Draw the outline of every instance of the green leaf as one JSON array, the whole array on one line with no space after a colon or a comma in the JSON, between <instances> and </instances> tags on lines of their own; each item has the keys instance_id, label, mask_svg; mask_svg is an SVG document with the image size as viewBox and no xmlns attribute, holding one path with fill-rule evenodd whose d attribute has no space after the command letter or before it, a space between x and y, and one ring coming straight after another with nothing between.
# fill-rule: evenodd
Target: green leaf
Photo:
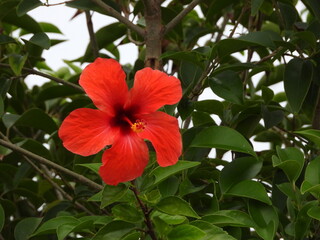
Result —
<instances>
[{"instance_id":1,"label":"green leaf","mask_svg":"<svg viewBox=\"0 0 320 240\"><path fill-rule=\"evenodd\" d=\"M72 95L84 93L82 91L68 86L61 85L57 85L55 86L51 86L44 89L40 92L37 98L37 102L41 102L52 99L63 97L67 97Z\"/></svg>"},{"instance_id":2,"label":"green leaf","mask_svg":"<svg viewBox=\"0 0 320 240\"><path fill-rule=\"evenodd\" d=\"M197 227L206 233L206 237L205 235L201 240L236 240L235 238L231 236L225 231L221 228L207 222L199 220L197 220L190 223L190 224Z\"/></svg>"},{"instance_id":3,"label":"green leaf","mask_svg":"<svg viewBox=\"0 0 320 240\"><path fill-rule=\"evenodd\" d=\"M280 147L277 147L277 151L278 157L274 155L273 157L272 155L272 162L274 167L278 167L282 169L285 173L290 181L296 181L300 175L304 164L304 156L302 152L298 149L293 147L291 147L284 149L280 149Z\"/></svg>"},{"instance_id":4,"label":"green leaf","mask_svg":"<svg viewBox=\"0 0 320 240\"><path fill-rule=\"evenodd\" d=\"M316 200L314 201L310 201L305 204L299 211L295 220L294 225L294 229L295 239L304 239L305 236L309 233L310 229L311 218L308 214L309 210L313 208L318 205L318 201Z\"/></svg>"},{"instance_id":5,"label":"green leaf","mask_svg":"<svg viewBox=\"0 0 320 240\"><path fill-rule=\"evenodd\" d=\"M101 205L100 207L103 208L115 202L121 198L126 194L128 190L128 186L122 183L121 183L116 186L106 185L103 190L102 194Z\"/></svg>"},{"instance_id":6,"label":"green leaf","mask_svg":"<svg viewBox=\"0 0 320 240\"><path fill-rule=\"evenodd\" d=\"M100 174L98 173L100 166L101 168L101 163L87 163L85 164L77 164L78 166L82 166L87 168L94 172L98 175Z\"/></svg>"},{"instance_id":7,"label":"green leaf","mask_svg":"<svg viewBox=\"0 0 320 240\"><path fill-rule=\"evenodd\" d=\"M185 224L175 227L168 235L168 240L195 240L202 239L206 234L205 232L195 226L186 224Z\"/></svg>"},{"instance_id":8,"label":"green leaf","mask_svg":"<svg viewBox=\"0 0 320 240\"><path fill-rule=\"evenodd\" d=\"M49 49L51 45L51 42L48 36L43 32L38 32L40 33L36 33L31 37L32 38L28 41L40 47L45 49Z\"/></svg>"},{"instance_id":9,"label":"green leaf","mask_svg":"<svg viewBox=\"0 0 320 240\"><path fill-rule=\"evenodd\" d=\"M240 182L229 189L225 194L228 195L243 197L254 199L265 203L269 205L271 205L271 201L267 194L266 190L265 189L261 183L255 181L249 180L245 180L241 182Z\"/></svg>"},{"instance_id":10,"label":"green leaf","mask_svg":"<svg viewBox=\"0 0 320 240\"><path fill-rule=\"evenodd\" d=\"M5 213L3 208L1 204L0 205L0 233L4 225L5 221Z\"/></svg>"},{"instance_id":11,"label":"green leaf","mask_svg":"<svg viewBox=\"0 0 320 240\"><path fill-rule=\"evenodd\" d=\"M216 148L220 149L229 150L246 153L256 157L256 154L253 149L249 142L238 132L234 129L222 126L213 126L208 128L201 131L195 138L191 144L192 147L203 147Z\"/></svg>"},{"instance_id":12,"label":"green leaf","mask_svg":"<svg viewBox=\"0 0 320 240\"><path fill-rule=\"evenodd\" d=\"M308 92L313 76L313 63L309 60L305 60L298 58L294 58L287 64L285 68L284 79L284 86L285 92L287 96L288 101L294 113L298 113L300 110L304 100Z\"/></svg>"},{"instance_id":13,"label":"green leaf","mask_svg":"<svg viewBox=\"0 0 320 240\"><path fill-rule=\"evenodd\" d=\"M166 214L158 211L154 211L152 214L152 218L158 217L166 223L170 225L176 225L181 224L187 220L187 218L185 216L173 215Z\"/></svg>"},{"instance_id":14,"label":"green leaf","mask_svg":"<svg viewBox=\"0 0 320 240\"><path fill-rule=\"evenodd\" d=\"M220 182L219 180L221 190L223 194L224 193L227 192L231 187L244 180L249 180L255 177L260 171L262 167L262 161L258 161L256 158L250 157L242 157L244 158L239 158L235 159L223 168L220 175Z\"/></svg>"},{"instance_id":15,"label":"green leaf","mask_svg":"<svg viewBox=\"0 0 320 240\"><path fill-rule=\"evenodd\" d=\"M189 203L182 199L178 197L174 196L170 196L161 200L156 206L156 207L158 210L168 214L175 215L179 215L191 217L195 218L199 218L198 214L193 210Z\"/></svg>"},{"instance_id":16,"label":"green leaf","mask_svg":"<svg viewBox=\"0 0 320 240\"><path fill-rule=\"evenodd\" d=\"M91 240L98 240L115 239L119 239L132 230L135 226L133 224L118 220L116 220L109 223L100 229L94 236Z\"/></svg>"},{"instance_id":17,"label":"green leaf","mask_svg":"<svg viewBox=\"0 0 320 240\"><path fill-rule=\"evenodd\" d=\"M224 226L225 225L239 227L254 227L254 223L253 222L247 213L237 210L221 210L212 214L202 217L202 220L211 223L215 225L220 225Z\"/></svg>"},{"instance_id":18,"label":"green leaf","mask_svg":"<svg viewBox=\"0 0 320 240\"><path fill-rule=\"evenodd\" d=\"M15 240L25 240L29 239L29 237L37 228L41 222L42 220L42 218L34 217L27 217L29 218L25 218L20 221L19 221L14 230L14 232Z\"/></svg>"},{"instance_id":19,"label":"green leaf","mask_svg":"<svg viewBox=\"0 0 320 240\"><path fill-rule=\"evenodd\" d=\"M128 222L133 222L131 223L139 222L143 220L143 217L141 213L137 208L132 206L128 204L118 204L112 208L112 214L118 219Z\"/></svg>"},{"instance_id":20,"label":"green leaf","mask_svg":"<svg viewBox=\"0 0 320 240\"><path fill-rule=\"evenodd\" d=\"M262 5L264 1L265 0L252 0L251 3L251 16L255 16L259 11L259 10Z\"/></svg>"},{"instance_id":21,"label":"green leaf","mask_svg":"<svg viewBox=\"0 0 320 240\"><path fill-rule=\"evenodd\" d=\"M64 224L57 227L57 232L58 240L63 240L72 232L78 232L76 231L84 232L84 230L92 228L93 226L94 219L89 219L89 220L76 222L67 224Z\"/></svg>"},{"instance_id":22,"label":"green leaf","mask_svg":"<svg viewBox=\"0 0 320 240\"><path fill-rule=\"evenodd\" d=\"M21 72L24 65L27 59L27 55L21 56L23 55L14 54L10 54L9 57L9 64L12 70L17 76L21 75Z\"/></svg>"},{"instance_id":23,"label":"green leaf","mask_svg":"<svg viewBox=\"0 0 320 240\"><path fill-rule=\"evenodd\" d=\"M194 108L198 111L207 112L205 113L214 114L220 116L222 116L223 115L224 107L221 101L215 100L201 100L203 101L198 101L194 103Z\"/></svg>"},{"instance_id":24,"label":"green leaf","mask_svg":"<svg viewBox=\"0 0 320 240\"><path fill-rule=\"evenodd\" d=\"M305 0L301 1L309 8L307 9L310 9L313 14L318 20L319 22L320 20L320 4L318 0Z\"/></svg>"},{"instance_id":25,"label":"green leaf","mask_svg":"<svg viewBox=\"0 0 320 240\"><path fill-rule=\"evenodd\" d=\"M243 85L241 80L237 73L229 70L228 70L214 76L213 78L209 78L209 85L211 89L215 94L224 99L233 103L240 104L244 103L243 102Z\"/></svg>"},{"instance_id":26,"label":"green leaf","mask_svg":"<svg viewBox=\"0 0 320 240\"><path fill-rule=\"evenodd\" d=\"M60 225L71 224L76 224L80 222L76 218L69 216L61 216L59 217L53 218L45 222L39 227L35 233L30 236L44 235L43 234L55 233L57 229Z\"/></svg>"},{"instance_id":27,"label":"green leaf","mask_svg":"<svg viewBox=\"0 0 320 240\"><path fill-rule=\"evenodd\" d=\"M278 110L270 111L269 110L266 106L262 106L262 111L261 109L263 120L264 120L265 128L268 129L281 123L284 117L284 113L282 110Z\"/></svg>"},{"instance_id":28,"label":"green leaf","mask_svg":"<svg viewBox=\"0 0 320 240\"><path fill-rule=\"evenodd\" d=\"M11 115L13 114L7 116L6 119L12 119L6 125L7 127L11 127L12 125L19 126L32 127L38 129L40 129L50 134L57 130L57 126L53 119L40 109L34 108L24 112L21 116L17 117L15 116L17 115Z\"/></svg>"},{"instance_id":29,"label":"green leaf","mask_svg":"<svg viewBox=\"0 0 320 240\"><path fill-rule=\"evenodd\" d=\"M305 192L310 192L314 194L318 197L320 196L320 157L317 157L317 158L313 160L307 165L305 173L305 178L301 186L301 191L304 195Z\"/></svg>"},{"instance_id":30,"label":"green leaf","mask_svg":"<svg viewBox=\"0 0 320 240\"><path fill-rule=\"evenodd\" d=\"M9 36L2 34L0 36L0 45L3 44L13 43L17 43L15 39Z\"/></svg>"},{"instance_id":31,"label":"green leaf","mask_svg":"<svg viewBox=\"0 0 320 240\"><path fill-rule=\"evenodd\" d=\"M308 216L310 216L312 218L318 220L316 221L320 221L320 207L318 206L314 206L310 208L307 212Z\"/></svg>"},{"instance_id":32,"label":"green leaf","mask_svg":"<svg viewBox=\"0 0 320 240\"><path fill-rule=\"evenodd\" d=\"M320 130L311 129L307 129L307 130L296 131L294 132L305 137L316 144L319 148L320 146Z\"/></svg>"},{"instance_id":33,"label":"green leaf","mask_svg":"<svg viewBox=\"0 0 320 240\"><path fill-rule=\"evenodd\" d=\"M155 180L154 184L157 184L169 177L179 172L196 166L200 164L200 162L196 162L179 160L175 165L173 165L166 167L160 167L160 166L154 169L150 174L155 176Z\"/></svg>"},{"instance_id":34,"label":"green leaf","mask_svg":"<svg viewBox=\"0 0 320 240\"><path fill-rule=\"evenodd\" d=\"M62 34L62 33L59 28L51 23L45 22L39 22L40 25L44 32L55 33Z\"/></svg>"},{"instance_id":35,"label":"green leaf","mask_svg":"<svg viewBox=\"0 0 320 240\"><path fill-rule=\"evenodd\" d=\"M23 0L18 4L17 9L17 16L20 17L23 15L39 6L41 6L43 5L41 1L37 0Z\"/></svg>"}]
</instances>

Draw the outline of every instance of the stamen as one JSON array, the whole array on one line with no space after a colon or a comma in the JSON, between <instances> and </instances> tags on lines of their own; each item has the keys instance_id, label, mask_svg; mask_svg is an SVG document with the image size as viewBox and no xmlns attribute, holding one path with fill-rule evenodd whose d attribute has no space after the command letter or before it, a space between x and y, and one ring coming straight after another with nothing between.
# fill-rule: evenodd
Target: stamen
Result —
<instances>
[{"instance_id":1,"label":"stamen","mask_svg":"<svg viewBox=\"0 0 320 240\"><path fill-rule=\"evenodd\" d=\"M139 120L138 118L135 123L131 125L131 128L134 132L139 133L143 131L146 127L146 122L143 120Z\"/></svg>"}]
</instances>

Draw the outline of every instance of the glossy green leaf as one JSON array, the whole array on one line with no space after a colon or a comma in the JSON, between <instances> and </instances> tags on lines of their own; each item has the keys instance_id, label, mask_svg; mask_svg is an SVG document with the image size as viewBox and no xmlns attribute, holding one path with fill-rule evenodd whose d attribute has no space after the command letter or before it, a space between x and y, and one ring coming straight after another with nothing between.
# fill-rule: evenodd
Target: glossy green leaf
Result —
<instances>
[{"instance_id":1,"label":"glossy green leaf","mask_svg":"<svg viewBox=\"0 0 320 240\"><path fill-rule=\"evenodd\" d=\"M163 213L158 211L154 211L152 215L152 218L157 217L164 221L165 222L170 225L176 225L181 224L187 220L188 219L184 216L176 215L171 215Z\"/></svg>"},{"instance_id":2,"label":"glossy green leaf","mask_svg":"<svg viewBox=\"0 0 320 240\"><path fill-rule=\"evenodd\" d=\"M8 15L7 13L3 19L3 21L9 24L11 24L21 28L31 33L36 33L41 32L43 31L37 21L36 21L32 18L26 14L20 17L17 16L15 9L14 9L8 13Z\"/></svg>"},{"instance_id":3,"label":"glossy green leaf","mask_svg":"<svg viewBox=\"0 0 320 240\"><path fill-rule=\"evenodd\" d=\"M278 227L279 221L277 212L273 206L268 206L264 204L254 201L250 201L248 205L249 214L256 225L254 228L261 237L266 240L273 240L275 236Z\"/></svg>"},{"instance_id":4,"label":"glossy green leaf","mask_svg":"<svg viewBox=\"0 0 320 240\"><path fill-rule=\"evenodd\" d=\"M77 164L77 165L88 168L89 169L94 172L98 175L100 174L98 173L100 166L101 168L101 163L87 163L85 164Z\"/></svg>"},{"instance_id":5,"label":"glossy green leaf","mask_svg":"<svg viewBox=\"0 0 320 240\"><path fill-rule=\"evenodd\" d=\"M42 220L42 218L34 217L28 217L30 218L25 218L20 221L16 226L14 230L14 232L15 240L25 240L29 239L29 237L37 228L41 222Z\"/></svg>"},{"instance_id":6,"label":"glossy green leaf","mask_svg":"<svg viewBox=\"0 0 320 240\"><path fill-rule=\"evenodd\" d=\"M216 148L220 149L229 150L246 153L256 157L256 154L253 149L249 142L238 132L234 129L222 126L213 126L208 128L201 131L195 138L191 144L192 147L203 147Z\"/></svg>"},{"instance_id":7,"label":"glossy green leaf","mask_svg":"<svg viewBox=\"0 0 320 240\"><path fill-rule=\"evenodd\" d=\"M47 22L39 22L40 25L44 32L49 33L55 33L62 34L61 30L55 25L51 23Z\"/></svg>"},{"instance_id":8,"label":"glossy green leaf","mask_svg":"<svg viewBox=\"0 0 320 240\"><path fill-rule=\"evenodd\" d=\"M255 177L260 171L262 167L262 162L257 160L256 158L250 157L242 157L244 158L239 158L235 159L223 168L220 175L220 180L219 182L222 193L226 192L233 186L244 180L249 180Z\"/></svg>"},{"instance_id":9,"label":"glossy green leaf","mask_svg":"<svg viewBox=\"0 0 320 240\"><path fill-rule=\"evenodd\" d=\"M299 211L295 222L294 223L294 230L295 238L298 239L302 239L307 235L309 231L309 227L311 223L312 219L308 214L309 210L315 207L316 206L318 206L318 201L314 200L316 201L310 201L305 204Z\"/></svg>"},{"instance_id":10,"label":"glossy green leaf","mask_svg":"<svg viewBox=\"0 0 320 240\"><path fill-rule=\"evenodd\" d=\"M43 5L41 1L37 0L23 0L18 4L17 9L17 16L20 17L30 11L38 7L39 6Z\"/></svg>"},{"instance_id":11,"label":"glossy green leaf","mask_svg":"<svg viewBox=\"0 0 320 240\"><path fill-rule=\"evenodd\" d=\"M12 116L12 120L5 125L9 127L13 125L18 126L32 127L38 129L40 129L50 134L57 130L57 126L53 119L40 109L35 108L31 109L30 109L21 115L20 117L16 117L16 115L10 115L7 117Z\"/></svg>"},{"instance_id":12,"label":"glossy green leaf","mask_svg":"<svg viewBox=\"0 0 320 240\"><path fill-rule=\"evenodd\" d=\"M160 182L173 175L179 172L196 166L200 164L200 162L196 162L179 160L175 165L173 165L166 167L160 167L160 166L154 169L150 174L155 176L155 180L154 184L160 183Z\"/></svg>"},{"instance_id":13,"label":"glossy green leaf","mask_svg":"<svg viewBox=\"0 0 320 240\"><path fill-rule=\"evenodd\" d=\"M292 109L295 113L299 112L309 89L313 76L313 68L312 64L310 60L305 60L298 58L293 58L286 66L284 76L284 86L285 92L287 96L288 101Z\"/></svg>"},{"instance_id":14,"label":"glossy green leaf","mask_svg":"<svg viewBox=\"0 0 320 240\"><path fill-rule=\"evenodd\" d=\"M198 214L193 210L189 203L182 199L178 197L172 196L162 199L156 206L156 207L158 210L168 214L175 215L179 215L191 217L195 218L199 218Z\"/></svg>"},{"instance_id":15,"label":"glossy green leaf","mask_svg":"<svg viewBox=\"0 0 320 240\"><path fill-rule=\"evenodd\" d=\"M235 196L249 198L257 200L265 203L269 205L271 205L271 201L267 194L266 190L265 189L261 183L255 181L249 180L245 180L241 182L240 182L229 189L225 194Z\"/></svg>"},{"instance_id":16,"label":"glossy green leaf","mask_svg":"<svg viewBox=\"0 0 320 240\"><path fill-rule=\"evenodd\" d=\"M285 115L283 111L282 110L278 110L270 111L266 106L262 106L262 110L261 111L265 126L266 129L268 129L274 126L276 126L280 123L281 123L284 118Z\"/></svg>"},{"instance_id":17,"label":"glossy green leaf","mask_svg":"<svg viewBox=\"0 0 320 240\"><path fill-rule=\"evenodd\" d=\"M115 239L119 239L126 234L132 230L135 226L133 224L118 220L116 220L109 223L100 229L94 236L91 240L96 240Z\"/></svg>"},{"instance_id":18,"label":"glossy green leaf","mask_svg":"<svg viewBox=\"0 0 320 240\"><path fill-rule=\"evenodd\" d=\"M316 145L320 146L320 130L312 129L306 129L308 130L295 131L295 133L296 133L304 137L305 137L316 144Z\"/></svg>"},{"instance_id":19,"label":"glossy green leaf","mask_svg":"<svg viewBox=\"0 0 320 240\"><path fill-rule=\"evenodd\" d=\"M194 108L198 111L206 112L207 113L211 114L215 114L219 116L221 116L223 115L224 107L221 101L215 100L201 100L203 101L198 101L194 103Z\"/></svg>"},{"instance_id":20,"label":"glossy green leaf","mask_svg":"<svg viewBox=\"0 0 320 240\"><path fill-rule=\"evenodd\" d=\"M112 208L112 213L117 219L122 220L127 222L131 222L133 223L143 221L143 217L141 212L135 207L132 206L128 204L118 204Z\"/></svg>"},{"instance_id":21,"label":"glossy green leaf","mask_svg":"<svg viewBox=\"0 0 320 240\"><path fill-rule=\"evenodd\" d=\"M40 225L40 227L36 230L37 231L30 236L34 236L41 235L52 233L55 233L57 228L61 225L68 224L75 224L79 223L79 219L78 221L75 217L67 216L63 216L59 217L53 218L47 221Z\"/></svg>"},{"instance_id":22,"label":"glossy green leaf","mask_svg":"<svg viewBox=\"0 0 320 240\"><path fill-rule=\"evenodd\" d=\"M39 102L57 98L62 97L66 97L74 95L83 93L82 91L68 86L60 85L55 85L57 86L53 86L43 89L39 94L37 100Z\"/></svg>"},{"instance_id":23,"label":"glossy green leaf","mask_svg":"<svg viewBox=\"0 0 320 240\"><path fill-rule=\"evenodd\" d=\"M70 1L66 3L66 6L78 9L85 10L91 10L98 11L99 13L108 15L108 12L102 9L93 2L90 0L79 0L75 1ZM120 9L118 5L115 1L111 0L102 0L102 2L108 5L118 12L120 12Z\"/></svg>"},{"instance_id":24,"label":"glossy green leaf","mask_svg":"<svg viewBox=\"0 0 320 240\"><path fill-rule=\"evenodd\" d=\"M251 219L247 213L237 210L222 210L218 211L213 214L207 215L202 217L202 220L218 226L220 225L224 226L225 225L239 227L254 227L254 223Z\"/></svg>"},{"instance_id":25,"label":"glossy green leaf","mask_svg":"<svg viewBox=\"0 0 320 240\"><path fill-rule=\"evenodd\" d=\"M302 152L298 149L293 147L290 147L285 149L281 149L277 146L277 151L278 157L274 155L273 157L272 155L272 162L274 167L278 167L282 169L285 173L290 181L296 181L300 175L304 164L304 156Z\"/></svg>"},{"instance_id":26,"label":"glossy green leaf","mask_svg":"<svg viewBox=\"0 0 320 240\"><path fill-rule=\"evenodd\" d=\"M128 186L122 183L121 183L116 186L106 185L103 190L102 194L101 205L100 207L103 208L117 201L121 198L126 194L128 190Z\"/></svg>"},{"instance_id":27,"label":"glossy green leaf","mask_svg":"<svg viewBox=\"0 0 320 240\"><path fill-rule=\"evenodd\" d=\"M38 32L40 33L36 33L30 38L29 42L30 42L40 47L45 49L49 49L51 45L51 43L49 37L47 36L48 35L42 32Z\"/></svg>"},{"instance_id":28,"label":"glossy green leaf","mask_svg":"<svg viewBox=\"0 0 320 240\"><path fill-rule=\"evenodd\" d=\"M314 206L310 208L307 212L308 216L313 217L311 218L318 220L316 221L320 221L320 207L318 206Z\"/></svg>"},{"instance_id":29,"label":"glossy green leaf","mask_svg":"<svg viewBox=\"0 0 320 240\"><path fill-rule=\"evenodd\" d=\"M301 186L301 193L310 192L316 195L316 196L320 196L320 157L317 157L317 158L313 160L307 165L305 173L305 178Z\"/></svg>"},{"instance_id":30,"label":"glossy green leaf","mask_svg":"<svg viewBox=\"0 0 320 240\"><path fill-rule=\"evenodd\" d=\"M4 225L5 221L5 213L3 208L1 204L0 205L0 231L1 231Z\"/></svg>"},{"instance_id":31,"label":"glossy green leaf","mask_svg":"<svg viewBox=\"0 0 320 240\"><path fill-rule=\"evenodd\" d=\"M236 240L235 238L230 235L225 231L221 228L207 222L201 220L197 220L190 223L190 224L197 227L206 233L206 237L205 235L201 240L214 240L212 239L221 240Z\"/></svg>"},{"instance_id":32,"label":"glossy green leaf","mask_svg":"<svg viewBox=\"0 0 320 240\"><path fill-rule=\"evenodd\" d=\"M195 240L202 239L206 234L205 232L195 226L187 224L183 224L176 227L168 234L168 239L171 240Z\"/></svg>"},{"instance_id":33,"label":"glossy green leaf","mask_svg":"<svg viewBox=\"0 0 320 240\"><path fill-rule=\"evenodd\" d=\"M89 231L89 229L93 228L93 224L94 220L92 219L90 219L86 221L80 221L79 219L79 222L63 224L64 225L58 225L56 233L57 231L58 240L64 240L70 233L80 231L80 232L84 232L85 230Z\"/></svg>"},{"instance_id":34,"label":"glossy green leaf","mask_svg":"<svg viewBox=\"0 0 320 240\"><path fill-rule=\"evenodd\" d=\"M209 78L209 85L211 89L215 94L224 99L233 103L240 104L244 103L243 102L243 85L241 80L239 76L236 72L230 71L227 71L220 73L212 78Z\"/></svg>"}]
</instances>

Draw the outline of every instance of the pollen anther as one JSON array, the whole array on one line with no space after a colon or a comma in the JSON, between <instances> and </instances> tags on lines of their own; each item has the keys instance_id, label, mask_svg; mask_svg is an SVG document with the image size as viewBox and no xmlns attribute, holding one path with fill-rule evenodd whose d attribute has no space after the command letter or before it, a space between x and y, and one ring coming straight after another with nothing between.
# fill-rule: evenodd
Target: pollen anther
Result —
<instances>
[{"instance_id":1,"label":"pollen anther","mask_svg":"<svg viewBox=\"0 0 320 240\"><path fill-rule=\"evenodd\" d=\"M131 125L131 128L134 132L139 133L143 131L146 127L146 122L143 120L139 120L138 118L135 123Z\"/></svg>"}]
</instances>

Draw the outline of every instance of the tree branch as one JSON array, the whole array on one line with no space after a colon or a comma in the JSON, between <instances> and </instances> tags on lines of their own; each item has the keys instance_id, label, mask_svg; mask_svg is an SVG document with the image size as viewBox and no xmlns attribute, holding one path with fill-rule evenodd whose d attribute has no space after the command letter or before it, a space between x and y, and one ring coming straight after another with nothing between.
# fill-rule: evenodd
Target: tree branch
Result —
<instances>
[{"instance_id":1,"label":"tree branch","mask_svg":"<svg viewBox=\"0 0 320 240\"><path fill-rule=\"evenodd\" d=\"M90 44L92 48L94 58L98 58L99 56L99 48L97 43L96 38L94 31L93 26L91 15L89 11L85 11L86 21L89 34L90 40Z\"/></svg>"},{"instance_id":2,"label":"tree branch","mask_svg":"<svg viewBox=\"0 0 320 240\"><path fill-rule=\"evenodd\" d=\"M145 34L144 29L136 25L123 16L111 7L103 2L102 0L90 0L99 6L111 16L115 18L132 30L134 31L143 37L144 37Z\"/></svg>"},{"instance_id":3,"label":"tree branch","mask_svg":"<svg viewBox=\"0 0 320 240\"><path fill-rule=\"evenodd\" d=\"M33 69L27 68L24 67L22 70L30 74L32 74L44 77L58 83L69 86L76 89L81 91L84 92L84 90L79 86L70 82L68 82L66 81L52 76L41 72ZM0 67L2 67L11 68L9 64L1 63L0 62Z\"/></svg>"},{"instance_id":4,"label":"tree branch","mask_svg":"<svg viewBox=\"0 0 320 240\"><path fill-rule=\"evenodd\" d=\"M202 0L194 0L184 9L174 18L165 26L164 34L166 34L176 26L183 18L199 4Z\"/></svg>"},{"instance_id":5,"label":"tree branch","mask_svg":"<svg viewBox=\"0 0 320 240\"><path fill-rule=\"evenodd\" d=\"M37 161L38 162L48 166L60 172L68 175L73 178L77 181L86 185L91 188L99 191L103 188L102 186L83 176L74 172L55 163L47 159L37 155L33 153L15 145L10 142L0 139L0 145L1 145L12 150L17 152L23 155L31 158Z\"/></svg>"}]
</instances>

